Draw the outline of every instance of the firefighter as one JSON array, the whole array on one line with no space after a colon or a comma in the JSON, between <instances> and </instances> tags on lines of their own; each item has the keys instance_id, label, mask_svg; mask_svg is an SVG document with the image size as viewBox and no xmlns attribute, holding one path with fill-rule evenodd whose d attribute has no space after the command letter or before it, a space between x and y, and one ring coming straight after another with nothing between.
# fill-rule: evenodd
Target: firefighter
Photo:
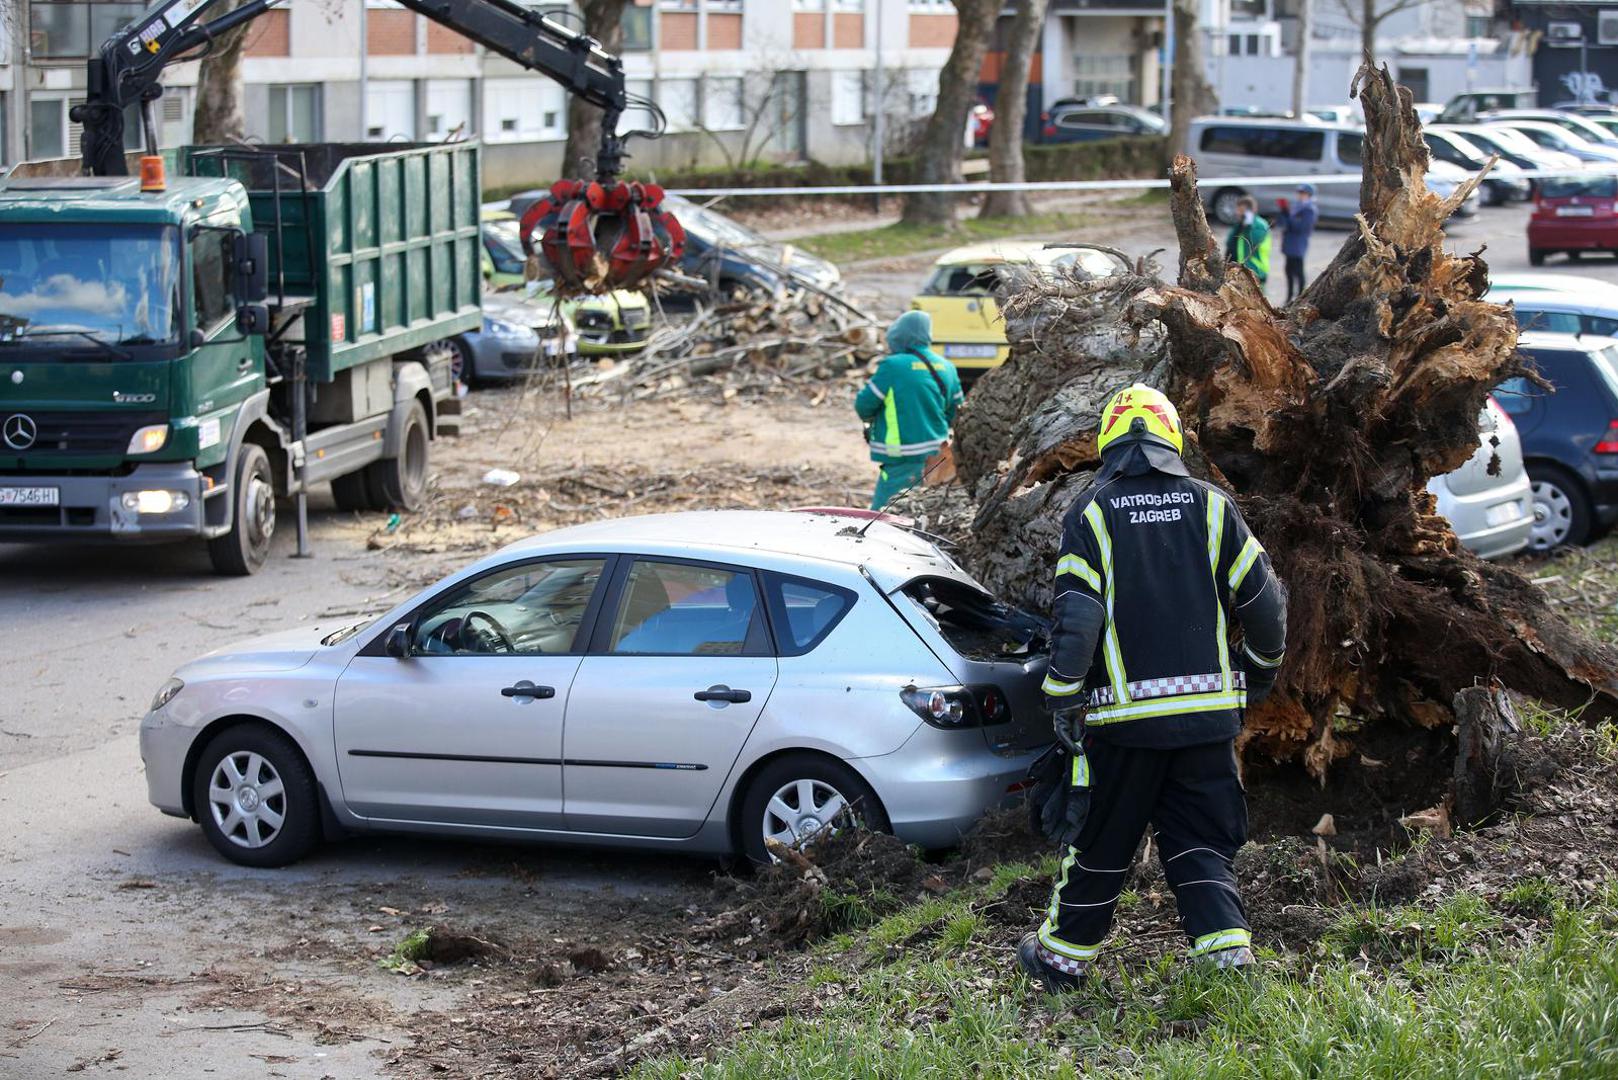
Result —
<instances>
[{"instance_id":1,"label":"firefighter","mask_svg":"<svg viewBox=\"0 0 1618 1080\"><path fill-rule=\"evenodd\" d=\"M860 390L855 401L856 413L867 424L867 439L872 460L879 465L878 479L870 509L880 510L893 499L922 480L929 457L942 451L964 394L954 364L931 350L931 316L924 311L909 311L898 317L887 332L888 355L880 362L870 381Z\"/></svg>"},{"instance_id":2,"label":"firefighter","mask_svg":"<svg viewBox=\"0 0 1618 1080\"><path fill-rule=\"evenodd\" d=\"M1073 752L1066 820L1055 831L1066 850L1044 923L1019 944L1019 967L1051 993L1075 988L1097 960L1140 837L1150 825L1165 875L1173 890L1191 956L1223 968L1252 964L1249 926L1233 870L1234 855L1246 839L1246 807L1234 745L1246 706L1263 698L1274 684L1285 647L1285 592L1266 555L1227 493L1189 476L1182 459L1183 433L1176 409L1164 395L1140 384L1119 391L1104 408L1097 441L1103 466L1066 515L1057 566L1051 660L1043 689L1061 742ZM1235 625L1243 632L1240 645L1230 639Z\"/></svg>"}]
</instances>

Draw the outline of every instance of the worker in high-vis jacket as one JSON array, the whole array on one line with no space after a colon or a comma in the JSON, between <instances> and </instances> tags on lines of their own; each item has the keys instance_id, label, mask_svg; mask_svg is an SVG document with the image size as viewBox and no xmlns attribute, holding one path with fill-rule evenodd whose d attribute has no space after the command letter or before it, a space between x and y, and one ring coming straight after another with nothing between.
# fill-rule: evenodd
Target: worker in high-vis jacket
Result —
<instances>
[{"instance_id":1,"label":"worker in high-vis jacket","mask_svg":"<svg viewBox=\"0 0 1618 1080\"><path fill-rule=\"evenodd\" d=\"M856 412L866 424L870 456L880 467L871 507L879 511L901 493L922 482L928 458L942 450L964 395L958 374L952 362L932 351L930 314L912 309L898 317L886 333L888 352L854 400Z\"/></svg>"},{"instance_id":2,"label":"worker in high-vis jacket","mask_svg":"<svg viewBox=\"0 0 1618 1080\"><path fill-rule=\"evenodd\" d=\"M1018 964L1050 993L1076 988L1098 958L1134 855L1148 825L1194 957L1227 969L1252 963L1249 926L1232 865L1246 837L1247 815L1234 744L1247 706L1263 698L1274 684L1285 649L1285 591L1229 494L1189 475L1182 460L1183 434L1176 408L1161 392L1137 384L1118 392L1105 406L1099 430L1100 470L1066 515L1056 575L1051 659L1043 689L1060 739L1073 755L1064 856L1045 921L1021 941Z\"/></svg>"}]
</instances>

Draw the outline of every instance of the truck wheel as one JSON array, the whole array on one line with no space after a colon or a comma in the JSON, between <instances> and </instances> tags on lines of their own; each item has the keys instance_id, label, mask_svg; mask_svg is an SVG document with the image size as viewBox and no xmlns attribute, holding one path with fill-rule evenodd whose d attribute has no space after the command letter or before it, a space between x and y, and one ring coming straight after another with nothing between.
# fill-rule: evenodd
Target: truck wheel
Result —
<instances>
[{"instance_id":1,"label":"truck wheel","mask_svg":"<svg viewBox=\"0 0 1618 1080\"><path fill-rule=\"evenodd\" d=\"M417 400L412 405L405 422L398 456L377 461L367 467L367 481L373 494L378 495L387 510L418 511L425 502L429 463L430 448L426 411Z\"/></svg>"},{"instance_id":2,"label":"truck wheel","mask_svg":"<svg viewBox=\"0 0 1618 1080\"><path fill-rule=\"evenodd\" d=\"M1530 247L1528 255L1529 261L1532 266L1543 266L1545 259L1545 255L1544 250Z\"/></svg>"},{"instance_id":3,"label":"truck wheel","mask_svg":"<svg viewBox=\"0 0 1618 1080\"><path fill-rule=\"evenodd\" d=\"M209 541L209 554L216 572L229 576L246 576L255 573L267 559L275 531L276 513L274 483L268 456L260 445L245 442L241 448L233 491L233 521L229 532Z\"/></svg>"},{"instance_id":4,"label":"truck wheel","mask_svg":"<svg viewBox=\"0 0 1618 1080\"><path fill-rule=\"evenodd\" d=\"M348 512L363 512L379 509L378 501L371 492L365 469L335 478L330 483L335 502L339 509Z\"/></svg>"}]
</instances>

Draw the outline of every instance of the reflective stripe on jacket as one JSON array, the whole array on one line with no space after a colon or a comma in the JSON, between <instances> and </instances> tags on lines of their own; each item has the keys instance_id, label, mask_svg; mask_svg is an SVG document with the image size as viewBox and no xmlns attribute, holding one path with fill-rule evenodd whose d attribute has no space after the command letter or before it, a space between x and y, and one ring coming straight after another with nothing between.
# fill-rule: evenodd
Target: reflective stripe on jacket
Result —
<instances>
[{"instance_id":1,"label":"reflective stripe on jacket","mask_svg":"<svg viewBox=\"0 0 1618 1080\"><path fill-rule=\"evenodd\" d=\"M1226 254L1228 259L1253 271L1261 281L1266 280L1270 270L1271 232L1268 222L1262 217L1256 215L1251 225L1236 225L1227 239Z\"/></svg>"}]
</instances>

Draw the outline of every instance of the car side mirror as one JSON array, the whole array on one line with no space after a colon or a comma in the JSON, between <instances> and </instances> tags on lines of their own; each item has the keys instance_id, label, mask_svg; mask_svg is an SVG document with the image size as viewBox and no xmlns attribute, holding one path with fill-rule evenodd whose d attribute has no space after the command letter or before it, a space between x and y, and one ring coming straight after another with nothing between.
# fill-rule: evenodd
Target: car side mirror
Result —
<instances>
[{"instance_id":1,"label":"car side mirror","mask_svg":"<svg viewBox=\"0 0 1618 1080\"><path fill-rule=\"evenodd\" d=\"M238 332L244 336L258 336L268 333L270 319L268 307L260 302L240 305L236 313L236 323Z\"/></svg>"},{"instance_id":2,"label":"car side mirror","mask_svg":"<svg viewBox=\"0 0 1618 1080\"><path fill-rule=\"evenodd\" d=\"M384 650L388 656L398 659L407 659L411 656L410 641L410 624L402 623L394 626L387 634L384 645Z\"/></svg>"},{"instance_id":3,"label":"car side mirror","mask_svg":"<svg viewBox=\"0 0 1618 1080\"><path fill-rule=\"evenodd\" d=\"M237 232L233 236L233 251L236 289L239 299L249 303L266 300L268 293L268 238L266 234Z\"/></svg>"}]
</instances>

